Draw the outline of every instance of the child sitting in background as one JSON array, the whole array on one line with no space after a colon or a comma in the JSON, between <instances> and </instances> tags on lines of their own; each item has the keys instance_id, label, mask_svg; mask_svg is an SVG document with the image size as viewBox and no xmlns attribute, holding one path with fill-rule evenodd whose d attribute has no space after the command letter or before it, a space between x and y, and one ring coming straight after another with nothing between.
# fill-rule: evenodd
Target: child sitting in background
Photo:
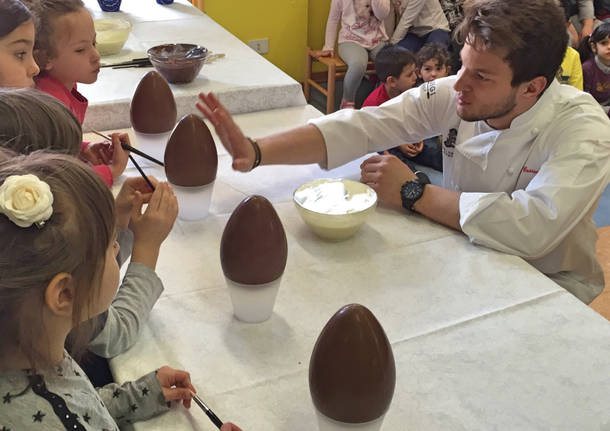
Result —
<instances>
[{"instance_id":1,"label":"child sitting in background","mask_svg":"<svg viewBox=\"0 0 610 431\"><path fill-rule=\"evenodd\" d=\"M450 59L450 55L447 49L442 45L435 43L430 43L425 45L424 45L417 55L417 59L418 73L421 83L435 80L439 78L448 76L451 72Z\"/></svg>"},{"instance_id":2,"label":"child sitting in background","mask_svg":"<svg viewBox=\"0 0 610 431\"><path fill-rule=\"evenodd\" d=\"M582 91L583 89L583 71L579 53L575 49L568 45L564 58L557 72L556 79L562 84L570 85Z\"/></svg>"},{"instance_id":3,"label":"child sitting in background","mask_svg":"<svg viewBox=\"0 0 610 431\"><path fill-rule=\"evenodd\" d=\"M386 152L395 156L408 166L412 171L416 171L415 163L423 166L427 166L439 171L443 171L442 160L441 136L430 138L418 143L410 144L403 144ZM399 46L393 46L396 50L401 49L408 53L415 63L413 69L424 83L446 76L450 73L449 58L449 54L446 48L440 44L430 43L425 45L420 50L416 58L407 50ZM379 53L378 57L382 55L386 48ZM376 61L376 67L379 74L379 68Z\"/></svg>"},{"instance_id":4,"label":"child sitting in background","mask_svg":"<svg viewBox=\"0 0 610 431\"><path fill-rule=\"evenodd\" d=\"M416 66L416 57L408 50L399 45L387 45L380 50L375 61L376 73L381 83L365 100L362 106L364 108L368 106L378 106L410 89L415 85L417 79ZM417 144L402 144L386 151L399 158L413 170L415 170L413 163L408 159L413 156L413 149L424 143Z\"/></svg>"},{"instance_id":5,"label":"child sitting in background","mask_svg":"<svg viewBox=\"0 0 610 431\"><path fill-rule=\"evenodd\" d=\"M34 87L34 78L39 72L38 66L34 60L32 53L35 39L35 27L29 10L18 0L0 0L0 87Z\"/></svg>"},{"instance_id":6,"label":"child sitting in background","mask_svg":"<svg viewBox=\"0 0 610 431\"><path fill-rule=\"evenodd\" d=\"M582 91L583 89L583 72L579 53L575 49L568 45L564 58L556 75L556 79L562 84L572 85ZM570 18L570 2L567 0L562 0L561 5L563 9L566 20L566 29L569 29L571 24L569 20Z\"/></svg>"},{"instance_id":7,"label":"child sitting in background","mask_svg":"<svg viewBox=\"0 0 610 431\"><path fill-rule=\"evenodd\" d=\"M595 29L590 37L585 37L581 45L580 54L583 62L584 90L592 95L602 107L610 117L610 22L604 22Z\"/></svg>"},{"instance_id":8,"label":"child sitting in background","mask_svg":"<svg viewBox=\"0 0 610 431\"><path fill-rule=\"evenodd\" d=\"M374 90L369 95L363 103L362 107L371 106L378 106L395 97L414 86L417 78L415 57L409 50L397 45L389 45L382 48L377 55L375 62L376 73L381 84Z\"/></svg>"},{"instance_id":9,"label":"child sitting in background","mask_svg":"<svg viewBox=\"0 0 610 431\"><path fill-rule=\"evenodd\" d=\"M417 55L417 71L421 83L433 81L439 78L445 77L449 75L451 71L450 63L451 59L447 48L443 45L433 42L425 45L420 49ZM410 145L407 155L416 163L423 166L427 166L441 172L443 171L442 152L442 136L428 138L418 144L414 144Z\"/></svg>"},{"instance_id":10,"label":"child sitting in background","mask_svg":"<svg viewBox=\"0 0 610 431\"><path fill-rule=\"evenodd\" d=\"M100 69L100 57L95 47L96 35L92 18L81 0L24 0L37 19L36 26L36 38L34 56L41 70L36 80L37 88L59 99L69 107L82 124L88 104L87 100L77 89L77 83L91 84L95 82ZM113 184L114 179L122 174L127 165L128 155L121 147L121 142L129 144L128 135L123 135L120 142L114 140L111 144L103 143L83 143L80 158L93 164L96 171L109 186ZM103 164L106 160L110 165Z\"/></svg>"},{"instance_id":11,"label":"child sitting in background","mask_svg":"<svg viewBox=\"0 0 610 431\"><path fill-rule=\"evenodd\" d=\"M343 94L340 108L354 108L356 93L365 72L369 58L375 60L376 55L383 46L388 37L386 33L383 21L390 13L390 0L332 0L326 27L325 44L319 56L334 56L335 43L337 38L337 26L341 23L338 45L339 55L348 67L343 83Z\"/></svg>"},{"instance_id":12,"label":"child sitting in background","mask_svg":"<svg viewBox=\"0 0 610 431\"><path fill-rule=\"evenodd\" d=\"M120 270L115 259L117 252L114 203L111 193L97 175L71 156L37 152L27 156L14 156L0 163L0 236L7 246L0 249L0 328L0 390L5 400L0 406L0 425L5 429L30 429L34 423L41 429L117 429L117 425L149 418L168 409L167 402L180 400L189 408L193 387L188 373L164 366L134 382L107 385L96 392L80 368L64 349L68 333L74 331L73 351L77 351L88 342L95 317L107 309L117 290ZM157 206L162 195L152 197L150 205Z\"/></svg>"},{"instance_id":13,"label":"child sitting in background","mask_svg":"<svg viewBox=\"0 0 610 431\"><path fill-rule=\"evenodd\" d=\"M148 177L157 186L155 192L151 192L146 182L141 177L127 178L115 200L116 214L117 240L122 248L117 259L120 267L134 250L118 293L109 309L96 318L98 322L97 330L87 342L87 348L92 352L105 358L111 358L127 350L136 342L140 329L148 318L150 311L163 291L163 284L155 272L156 260L162 243L172 227L177 215L177 201L168 184L158 184L154 177ZM0 89L0 146L22 154L44 149L62 153L76 157L79 151L82 138L80 123L65 105L53 97L34 89ZM142 215L142 204L150 201L155 194L166 210L162 211L149 205Z\"/></svg>"}]
</instances>

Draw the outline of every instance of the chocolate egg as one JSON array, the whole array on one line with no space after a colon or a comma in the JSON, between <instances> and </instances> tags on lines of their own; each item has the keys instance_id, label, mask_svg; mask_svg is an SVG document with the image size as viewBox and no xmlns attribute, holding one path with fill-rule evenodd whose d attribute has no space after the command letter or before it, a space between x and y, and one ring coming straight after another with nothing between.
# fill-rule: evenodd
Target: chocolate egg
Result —
<instances>
[{"instance_id":1,"label":"chocolate egg","mask_svg":"<svg viewBox=\"0 0 610 431\"><path fill-rule=\"evenodd\" d=\"M166 176L170 183L181 186L201 186L211 183L216 177L218 161L217 150L211 133L202 118L190 113L182 118L172 133L166 147L164 159Z\"/></svg>"},{"instance_id":2,"label":"chocolate egg","mask_svg":"<svg viewBox=\"0 0 610 431\"><path fill-rule=\"evenodd\" d=\"M163 77L155 71L150 71L142 78L137 87L131 102L130 113L131 124L136 131L142 133L154 134L168 132L174 127L177 117L177 110L174 98L171 89Z\"/></svg>"},{"instance_id":3,"label":"chocolate egg","mask_svg":"<svg viewBox=\"0 0 610 431\"><path fill-rule=\"evenodd\" d=\"M377 419L386 412L392 400L395 384L395 364L391 346L382 327L370 310L360 304L351 304L343 307L331 317L318 337L311 356L309 370L310 393L314 404L320 413L339 422L352 423L363 423Z\"/></svg>"},{"instance_id":4,"label":"chocolate egg","mask_svg":"<svg viewBox=\"0 0 610 431\"><path fill-rule=\"evenodd\" d=\"M227 278L235 282L245 284L261 284L273 281L282 275L286 264L287 256L287 242L285 232L281 222L271 203L264 196L254 195L246 198L234 210L226 225L221 239L220 252L221 265L224 273Z\"/></svg>"}]
</instances>

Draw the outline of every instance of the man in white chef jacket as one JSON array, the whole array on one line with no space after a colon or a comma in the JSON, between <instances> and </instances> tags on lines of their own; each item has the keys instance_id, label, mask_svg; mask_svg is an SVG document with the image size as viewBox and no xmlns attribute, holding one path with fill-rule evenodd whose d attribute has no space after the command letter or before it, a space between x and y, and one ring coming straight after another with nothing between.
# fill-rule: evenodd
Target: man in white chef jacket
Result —
<instances>
[{"instance_id":1,"label":"man in white chef jacket","mask_svg":"<svg viewBox=\"0 0 610 431\"><path fill-rule=\"evenodd\" d=\"M340 111L290 131L255 140L245 137L224 108L213 95L201 94L198 108L210 119L227 150L233 155L233 169L248 171L261 164L285 164L318 163L329 170L368 153L443 134L444 187L429 185L393 156L374 155L363 163L361 180L375 189L381 202L399 209L405 208L463 232L475 243L522 257L587 304L603 290L603 273L595 255L596 234L592 216L600 196L610 179L610 120L592 97L569 86L561 85L553 78L563 58L567 44L563 13L554 0L471 0L465 8L465 18L456 35L465 45L461 53L463 66L458 75L431 82L410 90L378 107Z\"/></svg>"}]
</instances>

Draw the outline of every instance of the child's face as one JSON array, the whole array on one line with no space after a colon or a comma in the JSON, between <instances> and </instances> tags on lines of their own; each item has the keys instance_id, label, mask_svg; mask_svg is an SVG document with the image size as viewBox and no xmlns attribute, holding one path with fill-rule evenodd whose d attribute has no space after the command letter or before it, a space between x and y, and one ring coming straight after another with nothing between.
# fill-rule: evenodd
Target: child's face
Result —
<instances>
[{"instance_id":1,"label":"child's face","mask_svg":"<svg viewBox=\"0 0 610 431\"><path fill-rule=\"evenodd\" d=\"M422 66L420 70L421 77L424 82L432 81L439 78L448 76L448 71L446 65L441 65L438 59L433 58L425 62Z\"/></svg>"},{"instance_id":2,"label":"child's face","mask_svg":"<svg viewBox=\"0 0 610 431\"><path fill-rule=\"evenodd\" d=\"M16 87L21 88L34 86L33 77L38 74L39 69L33 58L33 49L35 33L34 23L30 20L23 23L6 36L0 39L0 87Z\"/></svg>"},{"instance_id":3,"label":"child's face","mask_svg":"<svg viewBox=\"0 0 610 431\"><path fill-rule=\"evenodd\" d=\"M96 35L92 18L89 12L84 8L79 11L70 13L60 17L54 24L56 31L56 56L50 59L46 69L49 73L67 86L71 86L76 82L89 84L96 81L100 68L100 56L95 47L96 41Z\"/></svg>"},{"instance_id":4,"label":"child's face","mask_svg":"<svg viewBox=\"0 0 610 431\"><path fill-rule=\"evenodd\" d=\"M106 311L114 298L118 289L120 278L119 267L116 258L120 248L117 241L113 240L106 251L104 268L103 269L102 280L98 300L94 303L91 317Z\"/></svg>"},{"instance_id":5,"label":"child's face","mask_svg":"<svg viewBox=\"0 0 610 431\"><path fill-rule=\"evenodd\" d=\"M607 37L596 43L591 43L592 49L595 54L606 64L610 64L610 36Z\"/></svg>"},{"instance_id":6,"label":"child's face","mask_svg":"<svg viewBox=\"0 0 610 431\"><path fill-rule=\"evenodd\" d=\"M416 68L415 64L409 64L404 66L402 71L399 77L394 80L394 89L401 93L410 89L414 86L417 79Z\"/></svg>"}]
</instances>

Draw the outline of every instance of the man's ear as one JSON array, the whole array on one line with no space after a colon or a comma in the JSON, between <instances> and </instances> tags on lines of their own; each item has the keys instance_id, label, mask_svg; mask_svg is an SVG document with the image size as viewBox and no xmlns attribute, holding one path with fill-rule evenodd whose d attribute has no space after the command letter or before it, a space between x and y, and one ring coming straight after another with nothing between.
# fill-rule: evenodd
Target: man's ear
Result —
<instances>
[{"instance_id":1,"label":"man's ear","mask_svg":"<svg viewBox=\"0 0 610 431\"><path fill-rule=\"evenodd\" d=\"M546 88L547 80L544 76L539 76L534 78L527 83L526 83L523 95L528 98L538 98L545 88Z\"/></svg>"},{"instance_id":2,"label":"man's ear","mask_svg":"<svg viewBox=\"0 0 610 431\"><path fill-rule=\"evenodd\" d=\"M397 78L396 80L396 78L392 76L388 76L385 81L385 84L392 88L396 85Z\"/></svg>"},{"instance_id":3,"label":"man's ear","mask_svg":"<svg viewBox=\"0 0 610 431\"><path fill-rule=\"evenodd\" d=\"M447 65L446 68L447 75L451 75L451 71L452 69L450 65Z\"/></svg>"},{"instance_id":4,"label":"man's ear","mask_svg":"<svg viewBox=\"0 0 610 431\"><path fill-rule=\"evenodd\" d=\"M45 291L45 303L52 313L58 316L65 317L71 317L72 315L74 303L74 289L71 275L67 273L59 273L50 281Z\"/></svg>"}]
</instances>

